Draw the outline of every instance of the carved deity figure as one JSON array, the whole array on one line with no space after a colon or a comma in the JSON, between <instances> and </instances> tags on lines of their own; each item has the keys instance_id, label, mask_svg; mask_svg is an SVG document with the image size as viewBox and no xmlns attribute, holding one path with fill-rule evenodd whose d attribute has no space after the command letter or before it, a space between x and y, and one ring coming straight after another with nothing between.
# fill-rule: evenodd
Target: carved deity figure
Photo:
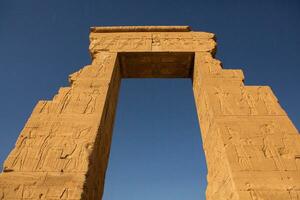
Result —
<instances>
[{"instance_id":1,"label":"carved deity figure","mask_svg":"<svg viewBox=\"0 0 300 200\"><path fill-rule=\"evenodd\" d=\"M228 132L231 143L234 147L235 148L238 159L238 162L241 168L241 169L246 170L253 169L253 167L250 159L246 149L245 150L244 145L247 145L247 143L246 139L241 139L240 134L242 134L235 130L230 127L226 127Z\"/></svg>"},{"instance_id":2,"label":"carved deity figure","mask_svg":"<svg viewBox=\"0 0 300 200\"><path fill-rule=\"evenodd\" d=\"M252 95L246 90L245 89L244 87L241 87L241 99L240 101L246 104L249 110L249 114L252 115L256 115L258 114L258 110L257 110L255 105L256 103L256 102Z\"/></svg>"},{"instance_id":3,"label":"carved deity figure","mask_svg":"<svg viewBox=\"0 0 300 200\"><path fill-rule=\"evenodd\" d=\"M229 97L229 93L224 91L222 88L219 88L215 87L215 92L216 90L215 94L219 102L219 106L220 108L221 114L225 115L229 115L233 113L231 107L233 107L229 104L230 100Z\"/></svg>"},{"instance_id":4,"label":"carved deity figure","mask_svg":"<svg viewBox=\"0 0 300 200\"><path fill-rule=\"evenodd\" d=\"M265 124L260 128L263 138L263 145L262 150L265 157L273 160L274 163L278 170L285 170L286 168L284 163L282 160L277 148L276 147L273 143L274 131L274 125L272 124Z\"/></svg>"},{"instance_id":5,"label":"carved deity figure","mask_svg":"<svg viewBox=\"0 0 300 200\"><path fill-rule=\"evenodd\" d=\"M270 91L265 91L263 87L259 87L258 90L258 101L260 101L264 104L268 114L279 114L278 105L277 105L278 103L276 99L268 92Z\"/></svg>"}]
</instances>

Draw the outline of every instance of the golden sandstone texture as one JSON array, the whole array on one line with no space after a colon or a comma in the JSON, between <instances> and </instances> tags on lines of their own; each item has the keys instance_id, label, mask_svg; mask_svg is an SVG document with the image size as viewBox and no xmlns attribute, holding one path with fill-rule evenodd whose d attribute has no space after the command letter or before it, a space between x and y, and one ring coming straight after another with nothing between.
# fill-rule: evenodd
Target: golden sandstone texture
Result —
<instances>
[{"instance_id":1,"label":"golden sandstone texture","mask_svg":"<svg viewBox=\"0 0 300 200\"><path fill-rule=\"evenodd\" d=\"M191 78L208 168L206 200L300 200L300 137L298 131L279 104L269 86L245 86L243 82L244 76L241 70L222 69L222 63L214 57L216 46L214 34L203 32L192 32L188 26L137 26L135 27L92 27L90 35L90 51L93 62L69 76L70 86L61 88L52 100L38 102L20 134L15 146L5 161L3 171L0 175L0 200L62 199L75 200L97 200L102 198L106 168L108 161L119 87L121 78Z\"/></svg>"}]
</instances>

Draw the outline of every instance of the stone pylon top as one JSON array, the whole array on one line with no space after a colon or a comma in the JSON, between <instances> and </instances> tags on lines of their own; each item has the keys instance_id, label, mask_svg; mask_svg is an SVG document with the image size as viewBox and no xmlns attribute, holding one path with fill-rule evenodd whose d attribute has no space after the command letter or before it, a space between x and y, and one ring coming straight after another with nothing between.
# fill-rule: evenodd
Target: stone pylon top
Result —
<instances>
[{"instance_id":1,"label":"stone pylon top","mask_svg":"<svg viewBox=\"0 0 300 200\"><path fill-rule=\"evenodd\" d=\"M187 32L191 31L191 30L190 26L114 26L100 27L96 26L98 27L91 27L91 32L98 33L120 32Z\"/></svg>"},{"instance_id":2,"label":"stone pylon top","mask_svg":"<svg viewBox=\"0 0 300 200\"><path fill-rule=\"evenodd\" d=\"M213 33L194 31L193 32L189 26L110 26L104 27L100 26L91 27L90 34L90 45L89 47L92 58L97 53L104 51L115 52L167 52L171 51L176 52L208 52L215 53L216 45L215 37Z\"/></svg>"}]
</instances>

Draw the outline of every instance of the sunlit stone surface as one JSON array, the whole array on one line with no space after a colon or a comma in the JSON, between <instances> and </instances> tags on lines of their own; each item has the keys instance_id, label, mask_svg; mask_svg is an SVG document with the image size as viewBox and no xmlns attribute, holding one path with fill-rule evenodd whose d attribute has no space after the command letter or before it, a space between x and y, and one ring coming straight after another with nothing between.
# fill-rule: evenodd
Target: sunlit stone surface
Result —
<instances>
[{"instance_id":1,"label":"sunlit stone surface","mask_svg":"<svg viewBox=\"0 0 300 200\"><path fill-rule=\"evenodd\" d=\"M90 35L90 52L93 59L91 64L83 67L80 71L73 73L69 76L70 86L61 88L52 100L38 102L22 131L14 148L5 161L3 171L0 175L0 200L7 199L15 200L24 199L62 199L77 200L82 199L97 200L102 198L105 173L109 156L113 125L121 78L192 78L193 88L201 130L208 170L208 184L206 194L207 200L293 200L300 199L300 138L297 130L279 104L269 86L245 86L243 82L244 76L241 70L222 69L221 62L213 57L216 45L214 34L203 32L192 32L188 26L151 26L141 27L134 27L92 27Z\"/></svg>"}]
</instances>

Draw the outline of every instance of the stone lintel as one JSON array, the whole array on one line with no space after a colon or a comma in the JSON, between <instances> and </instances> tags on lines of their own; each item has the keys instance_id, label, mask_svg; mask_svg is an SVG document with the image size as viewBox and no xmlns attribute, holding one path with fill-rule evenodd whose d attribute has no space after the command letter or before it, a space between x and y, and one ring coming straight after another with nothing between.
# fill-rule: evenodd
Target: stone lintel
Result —
<instances>
[{"instance_id":1,"label":"stone lintel","mask_svg":"<svg viewBox=\"0 0 300 200\"><path fill-rule=\"evenodd\" d=\"M109 26L105 27L91 27L90 30L91 32L96 33L100 33L119 32L190 32L191 30L190 26Z\"/></svg>"}]
</instances>

